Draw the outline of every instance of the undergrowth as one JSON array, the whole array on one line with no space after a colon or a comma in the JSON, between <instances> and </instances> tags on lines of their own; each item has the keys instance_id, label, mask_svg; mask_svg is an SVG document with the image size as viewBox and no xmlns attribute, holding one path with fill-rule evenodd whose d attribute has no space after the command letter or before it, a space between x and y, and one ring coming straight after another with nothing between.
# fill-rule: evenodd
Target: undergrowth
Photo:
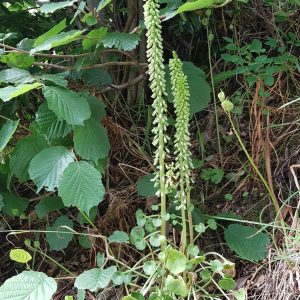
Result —
<instances>
[{"instance_id":1,"label":"undergrowth","mask_svg":"<svg viewBox=\"0 0 300 300\"><path fill-rule=\"evenodd\" d=\"M0 2L0 212L1 254L4 258L0 268L0 299L121 299L125 300L188 299L270 299L283 300L299 294L298 271L299 232L298 227L299 201L298 160L299 45L299 1L293 0L284 2L268 0L200 1L102 1L98 3L69 1L42 4L29 0Z\"/></svg>"}]
</instances>

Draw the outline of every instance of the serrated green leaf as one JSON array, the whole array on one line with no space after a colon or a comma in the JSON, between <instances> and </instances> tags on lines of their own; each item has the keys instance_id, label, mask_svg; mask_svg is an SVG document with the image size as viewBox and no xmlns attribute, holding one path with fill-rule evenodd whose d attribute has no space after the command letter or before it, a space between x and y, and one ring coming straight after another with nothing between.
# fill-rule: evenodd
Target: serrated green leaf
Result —
<instances>
[{"instance_id":1,"label":"serrated green leaf","mask_svg":"<svg viewBox=\"0 0 300 300\"><path fill-rule=\"evenodd\" d=\"M75 158L74 154L66 148L61 146L55 146L43 150L34 157L30 163L28 171L31 178L37 187L37 191L38 193L44 186L47 191L54 191L58 185L64 171L68 166Z\"/></svg>"},{"instance_id":2,"label":"serrated green leaf","mask_svg":"<svg viewBox=\"0 0 300 300\"><path fill-rule=\"evenodd\" d=\"M22 84L15 87L10 85L4 88L0 88L0 99L1 99L5 102L28 92L31 90L39 88L43 86L41 83L35 82L36 83L28 84Z\"/></svg>"},{"instance_id":3,"label":"serrated green leaf","mask_svg":"<svg viewBox=\"0 0 300 300\"><path fill-rule=\"evenodd\" d=\"M30 51L30 54L34 54L34 53L52 49L53 48L61 46L66 45L80 39L81 35L84 31L85 30L72 30L68 32L62 32L52 37L51 37L45 41L40 45L34 48Z\"/></svg>"},{"instance_id":4,"label":"serrated green leaf","mask_svg":"<svg viewBox=\"0 0 300 300\"><path fill-rule=\"evenodd\" d=\"M172 273L176 275L184 271L186 267L186 264L187 260L184 254L181 252L175 249L170 249L167 253L166 268Z\"/></svg>"},{"instance_id":5,"label":"serrated green leaf","mask_svg":"<svg viewBox=\"0 0 300 300\"><path fill-rule=\"evenodd\" d=\"M31 66L35 61L35 60L34 56L31 56L25 53L16 52L12 52L10 53L5 55L1 58L1 62L4 63L5 63L10 67L23 68L27 68Z\"/></svg>"},{"instance_id":6,"label":"serrated green leaf","mask_svg":"<svg viewBox=\"0 0 300 300\"><path fill-rule=\"evenodd\" d=\"M57 118L56 114L51 110L48 107L47 103L44 103L39 106L38 112L37 110L36 115L36 121L40 129L40 133L45 134L49 140L61 137L65 137L72 129L72 127L65 121Z\"/></svg>"},{"instance_id":7,"label":"serrated green leaf","mask_svg":"<svg viewBox=\"0 0 300 300\"><path fill-rule=\"evenodd\" d=\"M175 279L173 276L169 275L168 275L166 279L165 286L168 291L178 296L185 297L187 296L189 292L187 287L184 281L181 277Z\"/></svg>"},{"instance_id":8,"label":"serrated green leaf","mask_svg":"<svg viewBox=\"0 0 300 300\"><path fill-rule=\"evenodd\" d=\"M107 29L104 27L100 27L102 28L95 29L89 32L83 40L82 45L84 50L88 50L94 47L98 47L102 42L107 33Z\"/></svg>"},{"instance_id":9,"label":"serrated green leaf","mask_svg":"<svg viewBox=\"0 0 300 300\"><path fill-rule=\"evenodd\" d=\"M110 146L106 130L101 124L92 118L84 122L84 126L76 126L74 130L74 146L77 154L79 154L81 158L89 160L96 161L95 162L102 158L107 157L109 152Z\"/></svg>"},{"instance_id":10,"label":"serrated green leaf","mask_svg":"<svg viewBox=\"0 0 300 300\"><path fill-rule=\"evenodd\" d=\"M232 224L225 230L224 234L227 245L234 251L242 258L252 261L257 261L261 260L265 258L267 254L267 245L269 242L269 238L267 234L261 232L257 233L257 229L251 227L245 226L238 224Z\"/></svg>"},{"instance_id":11,"label":"serrated green leaf","mask_svg":"<svg viewBox=\"0 0 300 300\"><path fill-rule=\"evenodd\" d=\"M137 46L138 45L140 36L137 34L131 34L123 32L108 32L103 40L103 43L104 47L109 48L116 48L120 50L129 51L130 51L134 50Z\"/></svg>"},{"instance_id":12,"label":"serrated green leaf","mask_svg":"<svg viewBox=\"0 0 300 300\"><path fill-rule=\"evenodd\" d=\"M57 35L58 34L62 31L67 27L66 20L67 19L64 19L48 31L44 33L35 39L33 46L36 47L42 44L50 38Z\"/></svg>"},{"instance_id":13,"label":"serrated green leaf","mask_svg":"<svg viewBox=\"0 0 300 300\"><path fill-rule=\"evenodd\" d=\"M41 272L29 271L23 271L23 272L6 280L0 288L0 299L11 300L35 300L39 299L44 300L51 300L53 295L57 289L57 285L54 279Z\"/></svg>"},{"instance_id":14,"label":"serrated green leaf","mask_svg":"<svg viewBox=\"0 0 300 300\"><path fill-rule=\"evenodd\" d=\"M16 130L18 126L19 122L19 120L15 121L9 120L5 122L5 124L1 127L0 134L0 151L2 151L6 146Z\"/></svg>"},{"instance_id":15,"label":"serrated green leaf","mask_svg":"<svg viewBox=\"0 0 300 300\"><path fill-rule=\"evenodd\" d=\"M102 121L106 114L105 105L101 100L93 96L89 95L87 96L85 96L85 97L89 104L92 115L93 118L98 121Z\"/></svg>"},{"instance_id":16,"label":"serrated green leaf","mask_svg":"<svg viewBox=\"0 0 300 300\"><path fill-rule=\"evenodd\" d=\"M5 69L0 72L0 84L1 82L6 83L15 83L22 84L27 83L31 83L36 80L35 79L30 73L29 71L17 68L13 68L9 69Z\"/></svg>"},{"instance_id":17,"label":"serrated green leaf","mask_svg":"<svg viewBox=\"0 0 300 300\"><path fill-rule=\"evenodd\" d=\"M190 115L194 114L201 111L207 107L211 99L211 87L207 82L205 78L205 73L201 69L197 67L191 62L183 61L183 73L187 76L187 80L189 85L190 93ZM173 99L170 77L170 71L168 65L166 68L166 85L168 96L168 100L171 102L175 101Z\"/></svg>"},{"instance_id":18,"label":"serrated green leaf","mask_svg":"<svg viewBox=\"0 0 300 300\"><path fill-rule=\"evenodd\" d=\"M54 197L47 197L40 201L35 207L35 211L38 217L38 218L42 218L46 216L50 213L54 211L57 211L65 207L64 206L64 205L61 198L56 196L52 196Z\"/></svg>"},{"instance_id":19,"label":"serrated green leaf","mask_svg":"<svg viewBox=\"0 0 300 300\"><path fill-rule=\"evenodd\" d=\"M78 0L69 0L71 1L66 1L55 3L50 3L42 5L40 8L41 13L50 14L56 11L57 10L65 8L70 6L74 4Z\"/></svg>"},{"instance_id":20,"label":"serrated green leaf","mask_svg":"<svg viewBox=\"0 0 300 300\"><path fill-rule=\"evenodd\" d=\"M101 174L92 166L88 163L84 161L80 161L79 163L74 162L69 165L64 172L59 186L59 195L62 199L66 207L75 206L88 214L91 208L98 205L104 198L105 190L101 180Z\"/></svg>"},{"instance_id":21,"label":"serrated green leaf","mask_svg":"<svg viewBox=\"0 0 300 300\"><path fill-rule=\"evenodd\" d=\"M109 282L110 282L112 277L117 270L116 266L112 266L105 269L96 268L86 271L85 271L77 277L74 284L76 288L81 289L87 289L93 292L100 288L102 289L108 286Z\"/></svg>"},{"instance_id":22,"label":"serrated green leaf","mask_svg":"<svg viewBox=\"0 0 300 300\"><path fill-rule=\"evenodd\" d=\"M82 80L83 80L85 84L97 87L104 85L107 85L112 83L112 79L110 75L105 69L101 68L95 68L93 69L83 70L80 72ZM102 103L99 101L101 100L96 98L98 102Z\"/></svg>"},{"instance_id":23,"label":"serrated green leaf","mask_svg":"<svg viewBox=\"0 0 300 300\"><path fill-rule=\"evenodd\" d=\"M31 135L19 140L14 149L11 156L9 164L11 172L22 182L28 180L29 178L28 170L30 162L34 156L44 149L48 147L47 141L46 141L45 137L38 135Z\"/></svg>"},{"instance_id":24,"label":"serrated green leaf","mask_svg":"<svg viewBox=\"0 0 300 300\"><path fill-rule=\"evenodd\" d=\"M1 193L2 197L2 201L4 205L2 209L2 212L8 215L13 217L20 216L27 208L29 204L29 200L27 198L23 198L7 193Z\"/></svg>"},{"instance_id":25,"label":"serrated green leaf","mask_svg":"<svg viewBox=\"0 0 300 300\"><path fill-rule=\"evenodd\" d=\"M145 175L139 179L137 183L137 187L138 195L144 197L149 198L153 196L154 196L157 191L157 188L155 188L153 180L155 176L154 174L147 174L149 175Z\"/></svg>"},{"instance_id":26,"label":"serrated green leaf","mask_svg":"<svg viewBox=\"0 0 300 300\"><path fill-rule=\"evenodd\" d=\"M54 83L54 84L62 87L67 88L68 84L68 81L64 78L66 77L70 74L69 73L68 71L64 72L53 74L44 74L39 76L35 76L41 80L48 82Z\"/></svg>"},{"instance_id":27,"label":"serrated green leaf","mask_svg":"<svg viewBox=\"0 0 300 300\"><path fill-rule=\"evenodd\" d=\"M73 237L73 234L70 229L60 226L66 226L72 229L73 229L73 221L71 220L66 216L59 216L55 221L53 225L54 226L47 226L46 229L48 231L58 231L56 232L46 232L46 239L49 244L51 250L58 251L60 251L68 247L69 244ZM69 233L60 233L62 232L71 232Z\"/></svg>"},{"instance_id":28,"label":"serrated green leaf","mask_svg":"<svg viewBox=\"0 0 300 300\"><path fill-rule=\"evenodd\" d=\"M49 108L55 113L58 118L65 120L68 124L73 125L83 125L84 121L90 118L91 114L90 108L88 104L86 99L74 92L66 89L55 87L46 87L43 89L43 93L47 101Z\"/></svg>"},{"instance_id":29,"label":"serrated green leaf","mask_svg":"<svg viewBox=\"0 0 300 300\"><path fill-rule=\"evenodd\" d=\"M19 263L23 263L24 264L28 262L32 259L32 256L26 251L22 249L12 249L10 252L9 257L10 255L10 259Z\"/></svg>"},{"instance_id":30,"label":"serrated green leaf","mask_svg":"<svg viewBox=\"0 0 300 300\"><path fill-rule=\"evenodd\" d=\"M129 237L127 233L126 232L117 230L113 234L108 237L108 242L111 243L128 243L129 241Z\"/></svg>"}]
</instances>

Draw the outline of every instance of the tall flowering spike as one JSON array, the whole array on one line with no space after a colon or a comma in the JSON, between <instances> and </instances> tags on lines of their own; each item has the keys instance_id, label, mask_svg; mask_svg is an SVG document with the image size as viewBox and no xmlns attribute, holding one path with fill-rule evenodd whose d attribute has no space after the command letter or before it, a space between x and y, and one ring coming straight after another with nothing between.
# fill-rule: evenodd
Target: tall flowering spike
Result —
<instances>
[{"instance_id":1,"label":"tall flowering spike","mask_svg":"<svg viewBox=\"0 0 300 300\"><path fill-rule=\"evenodd\" d=\"M166 90L165 73L163 59L163 48L161 32L161 22L159 14L159 0L146 0L144 7L144 12L145 24L147 31L146 35L147 37L147 56L149 65L150 87L152 92L153 104L152 103L154 120L153 123L153 127L152 131L154 135L153 144L157 148L155 152L154 163L157 169L157 174L155 179L156 187L159 187L159 194L166 192L165 185L165 168L164 164L165 158L165 143L167 142L168 138L166 134L167 124L167 106L165 98L166 94Z\"/></svg>"},{"instance_id":2,"label":"tall flowering spike","mask_svg":"<svg viewBox=\"0 0 300 300\"><path fill-rule=\"evenodd\" d=\"M169 65L170 65L171 77L172 93L174 97L174 104L176 116L176 128L174 145L176 158L175 167L175 175L178 180L179 189L178 187L177 199L181 201L180 206L184 208L189 200L190 184L191 171L192 166L191 153L189 149L190 144L189 121L189 96L190 98L189 88L186 75L183 72L183 64L174 51L173 54L174 59L171 59Z\"/></svg>"}]
</instances>

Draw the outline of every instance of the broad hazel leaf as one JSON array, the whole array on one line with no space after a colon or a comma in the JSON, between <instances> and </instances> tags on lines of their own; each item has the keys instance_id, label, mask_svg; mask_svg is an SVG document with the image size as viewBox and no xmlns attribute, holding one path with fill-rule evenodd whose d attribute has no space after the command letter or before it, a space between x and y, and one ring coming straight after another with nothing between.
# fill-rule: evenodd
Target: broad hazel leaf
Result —
<instances>
[{"instance_id":1,"label":"broad hazel leaf","mask_svg":"<svg viewBox=\"0 0 300 300\"><path fill-rule=\"evenodd\" d=\"M13 217L20 216L27 208L29 204L29 200L26 198L22 198L12 194L6 193L1 193L3 205L2 210L2 212L8 215Z\"/></svg>"},{"instance_id":2,"label":"broad hazel leaf","mask_svg":"<svg viewBox=\"0 0 300 300\"><path fill-rule=\"evenodd\" d=\"M85 271L77 277L74 284L76 288L81 289L87 289L93 292L98 290L100 288L104 289L103 288L107 287L110 282L112 278L112 277L117 270L116 266L112 266L105 269L96 268L89 270Z\"/></svg>"},{"instance_id":3,"label":"broad hazel leaf","mask_svg":"<svg viewBox=\"0 0 300 300\"><path fill-rule=\"evenodd\" d=\"M65 137L71 130L71 126L67 124L67 122L61 119L58 119L56 115L53 111L49 109L47 103L42 103L44 104L41 104L36 114L36 121L40 129L40 133L45 134L49 140L61 137Z\"/></svg>"},{"instance_id":4,"label":"broad hazel leaf","mask_svg":"<svg viewBox=\"0 0 300 300\"><path fill-rule=\"evenodd\" d=\"M230 224L224 232L225 239L228 246L240 256L241 258L252 261L257 261L262 260L266 257L267 253L267 245L269 242L269 238L267 234L261 232L257 233L257 229L251 227L238 224Z\"/></svg>"},{"instance_id":5,"label":"broad hazel leaf","mask_svg":"<svg viewBox=\"0 0 300 300\"><path fill-rule=\"evenodd\" d=\"M73 237L73 234L71 230L61 226L66 226L72 229L73 229L73 221L71 220L66 216L59 216L55 221L53 225L54 226L47 226L46 230L49 231L58 231L56 232L46 232L46 239L50 246L50 249L56 251L60 251L68 247L69 244Z\"/></svg>"},{"instance_id":6,"label":"broad hazel leaf","mask_svg":"<svg viewBox=\"0 0 300 300\"><path fill-rule=\"evenodd\" d=\"M62 87L67 88L68 84L68 81L64 78L67 77L69 75L69 71L65 71L67 72L63 72L54 74L43 74L39 76L35 76L39 79L44 81L45 82L49 82L54 83L54 84Z\"/></svg>"},{"instance_id":7,"label":"broad hazel leaf","mask_svg":"<svg viewBox=\"0 0 300 300\"><path fill-rule=\"evenodd\" d=\"M74 130L74 146L77 154L79 154L81 158L94 161L98 161L99 159L107 157L109 152L110 146L106 130L101 124L92 118L86 121L84 126L76 126Z\"/></svg>"},{"instance_id":8,"label":"broad hazel leaf","mask_svg":"<svg viewBox=\"0 0 300 300\"><path fill-rule=\"evenodd\" d=\"M102 42L107 33L107 28L103 27L100 28L96 29L95 29L89 32L83 40L82 45L84 50L88 50L94 47L98 47Z\"/></svg>"},{"instance_id":9,"label":"broad hazel leaf","mask_svg":"<svg viewBox=\"0 0 300 300\"><path fill-rule=\"evenodd\" d=\"M59 185L59 189L58 193L67 207L74 206L88 214L91 208L98 205L104 199L105 189L101 180L101 175L93 166L88 163L84 161L80 161L79 163L75 162L71 163L66 169L63 174L61 181Z\"/></svg>"},{"instance_id":10,"label":"broad hazel leaf","mask_svg":"<svg viewBox=\"0 0 300 300\"><path fill-rule=\"evenodd\" d=\"M38 193L44 186L47 191L54 191L58 185L64 171L70 163L74 161L75 157L73 153L66 148L61 146L55 146L43 150L34 157L30 163L29 169L29 173L30 177L37 186L37 191Z\"/></svg>"},{"instance_id":11,"label":"broad hazel leaf","mask_svg":"<svg viewBox=\"0 0 300 300\"><path fill-rule=\"evenodd\" d=\"M64 205L61 198L56 196L51 196L43 199L35 206L35 210L36 214L40 219L46 216L50 213L54 211L57 211L64 208Z\"/></svg>"},{"instance_id":12,"label":"broad hazel leaf","mask_svg":"<svg viewBox=\"0 0 300 300\"><path fill-rule=\"evenodd\" d=\"M76 93L72 91L58 87L46 87L43 89L43 93L47 101L49 107L56 115L59 119L63 119L70 125L82 125L85 120L89 119L91 115L91 111L87 100Z\"/></svg>"},{"instance_id":13,"label":"broad hazel leaf","mask_svg":"<svg viewBox=\"0 0 300 300\"><path fill-rule=\"evenodd\" d=\"M140 36L137 34L131 34L123 32L109 32L111 33L107 33L103 40L103 43L104 47L109 48L116 48L120 50L129 51L130 51L134 50L137 46L138 45Z\"/></svg>"},{"instance_id":14,"label":"broad hazel leaf","mask_svg":"<svg viewBox=\"0 0 300 300\"><path fill-rule=\"evenodd\" d=\"M38 135L31 135L19 140L14 149L11 156L9 164L11 172L22 182L29 180L28 170L31 159L42 150L48 147L47 141L44 136Z\"/></svg>"},{"instance_id":15,"label":"broad hazel leaf","mask_svg":"<svg viewBox=\"0 0 300 300\"><path fill-rule=\"evenodd\" d=\"M0 299L11 300L38 300L36 299L45 300L51 300L57 288L57 284L54 279L41 272L29 271L23 271L23 272L6 280L0 288Z\"/></svg>"},{"instance_id":16,"label":"broad hazel leaf","mask_svg":"<svg viewBox=\"0 0 300 300\"><path fill-rule=\"evenodd\" d=\"M43 84L36 82L35 83L29 84L22 84L15 87L10 85L3 88L0 88L0 99L1 99L5 102L6 102L21 95L26 93L34 89L35 89L39 88L43 86Z\"/></svg>"},{"instance_id":17,"label":"broad hazel leaf","mask_svg":"<svg viewBox=\"0 0 300 300\"><path fill-rule=\"evenodd\" d=\"M67 26L66 19L64 19L59 23L57 24L52 28L48 31L44 33L35 39L33 46L36 47L42 44L47 40L52 37L55 36L65 29Z\"/></svg>"},{"instance_id":18,"label":"broad hazel leaf","mask_svg":"<svg viewBox=\"0 0 300 300\"><path fill-rule=\"evenodd\" d=\"M19 123L19 120L16 121L8 120L2 127L0 130L0 151L2 151L6 146L17 128Z\"/></svg>"},{"instance_id":19,"label":"broad hazel leaf","mask_svg":"<svg viewBox=\"0 0 300 300\"><path fill-rule=\"evenodd\" d=\"M36 78L32 77L29 71L17 68L13 68L9 69L5 69L0 72L0 83L19 83L17 84L26 83L31 83L36 80L34 79Z\"/></svg>"},{"instance_id":20,"label":"broad hazel leaf","mask_svg":"<svg viewBox=\"0 0 300 300\"><path fill-rule=\"evenodd\" d=\"M47 14L51 14L55 12L57 10L65 8L70 6L74 4L78 0L69 0L71 1L66 1L55 3L48 3L41 6L40 9L41 13Z\"/></svg>"},{"instance_id":21,"label":"broad hazel leaf","mask_svg":"<svg viewBox=\"0 0 300 300\"><path fill-rule=\"evenodd\" d=\"M79 39L81 35L84 31L82 30L72 30L68 32L62 32L48 39L40 45L34 48L30 51L30 54L34 54L34 53L52 49L53 48L65 45L73 42Z\"/></svg>"},{"instance_id":22,"label":"broad hazel leaf","mask_svg":"<svg viewBox=\"0 0 300 300\"><path fill-rule=\"evenodd\" d=\"M207 107L211 99L211 87L207 82L205 77L205 73L191 62L183 61L183 71L187 77L188 82L190 91L190 114L191 116L196 113L201 111ZM166 68L166 85L169 102L173 102L173 97L171 87L170 74L169 65Z\"/></svg>"}]
</instances>

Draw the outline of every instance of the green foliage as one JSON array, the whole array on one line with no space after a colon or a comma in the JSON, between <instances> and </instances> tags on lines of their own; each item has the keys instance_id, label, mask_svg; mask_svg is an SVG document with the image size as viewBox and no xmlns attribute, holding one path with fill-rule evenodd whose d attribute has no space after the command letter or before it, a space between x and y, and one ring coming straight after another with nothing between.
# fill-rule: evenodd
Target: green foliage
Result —
<instances>
[{"instance_id":1,"label":"green foliage","mask_svg":"<svg viewBox=\"0 0 300 300\"><path fill-rule=\"evenodd\" d=\"M48 14L54 13L55 11L60 9L65 8L72 5L77 1L75 0L69 0L71 1L66 1L55 3L53 3L45 4L40 7L40 11L43 13Z\"/></svg>"},{"instance_id":2,"label":"green foliage","mask_svg":"<svg viewBox=\"0 0 300 300\"><path fill-rule=\"evenodd\" d=\"M49 109L47 103L43 103L39 108L37 112L36 113L36 121L38 126L40 130L40 133L46 135L49 140L56 139L54 138L64 137L68 134L69 134L72 129L72 127L65 121L61 119L59 119L53 111Z\"/></svg>"},{"instance_id":3,"label":"green foliage","mask_svg":"<svg viewBox=\"0 0 300 300\"><path fill-rule=\"evenodd\" d=\"M189 98L190 114L191 116L196 113L201 111L207 107L211 99L211 90L210 86L207 82L205 77L205 73L199 68L195 66L192 62L188 62L184 61L182 66L184 74L186 75L190 93ZM168 96L168 100L173 103L174 97L171 90L170 67L166 67L166 85Z\"/></svg>"},{"instance_id":4,"label":"green foliage","mask_svg":"<svg viewBox=\"0 0 300 300\"><path fill-rule=\"evenodd\" d=\"M117 270L116 266L112 266L105 269L97 268L92 269L87 271L85 271L76 278L75 283L75 287L79 289L87 289L91 291L95 291L99 289L100 288L104 289L103 288L107 287L110 282L112 278L112 277Z\"/></svg>"},{"instance_id":5,"label":"green foliage","mask_svg":"<svg viewBox=\"0 0 300 300\"><path fill-rule=\"evenodd\" d=\"M48 214L54 211L57 211L65 207L64 206L64 205L61 198L56 196L52 196L54 197L47 197L41 200L35 207L35 211L38 217L38 218L42 218L48 216Z\"/></svg>"},{"instance_id":6,"label":"green foliage","mask_svg":"<svg viewBox=\"0 0 300 300\"><path fill-rule=\"evenodd\" d=\"M32 256L26 251L22 249L12 249L9 255L11 260L16 261L16 262L25 264L31 260L32 258Z\"/></svg>"},{"instance_id":7,"label":"green foliage","mask_svg":"<svg viewBox=\"0 0 300 300\"><path fill-rule=\"evenodd\" d=\"M8 215L14 217L22 215L27 208L29 204L29 200L26 198L18 197L18 196L7 193L1 193L2 199L2 201L4 205L1 211Z\"/></svg>"},{"instance_id":8,"label":"green foliage","mask_svg":"<svg viewBox=\"0 0 300 300\"><path fill-rule=\"evenodd\" d=\"M144 197L149 198L155 195L157 190L154 185L153 178L154 180L155 175L153 174L148 174L143 176L138 180L137 185L137 187L138 195Z\"/></svg>"},{"instance_id":9,"label":"green foliage","mask_svg":"<svg viewBox=\"0 0 300 300\"><path fill-rule=\"evenodd\" d=\"M73 162L75 158L73 153L66 148L61 146L57 146L53 147L47 148L40 152L31 160L30 165L28 170L30 177L37 186L37 193L44 187L48 191L54 191L58 186L61 178L65 170L71 162Z\"/></svg>"},{"instance_id":10,"label":"green foliage","mask_svg":"<svg viewBox=\"0 0 300 300\"><path fill-rule=\"evenodd\" d=\"M107 33L107 29L105 27L101 27L101 28L90 31L83 40L82 45L84 50L88 50L94 47L96 47L97 48L103 41Z\"/></svg>"},{"instance_id":11,"label":"green foliage","mask_svg":"<svg viewBox=\"0 0 300 300\"><path fill-rule=\"evenodd\" d=\"M107 157L109 152L110 146L106 131L106 129L97 121L92 118L87 121L85 121L84 126L76 126L74 130L74 146L76 151L83 159L90 160L97 162L100 159Z\"/></svg>"},{"instance_id":12,"label":"green foliage","mask_svg":"<svg viewBox=\"0 0 300 300\"><path fill-rule=\"evenodd\" d=\"M16 86L9 86L2 88L0 88L0 99L4 101L5 102L24 94L34 89L36 89L42 87L42 84L37 82L30 84L23 84Z\"/></svg>"},{"instance_id":13,"label":"green foliage","mask_svg":"<svg viewBox=\"0 0 300 300\"><path fill-rule=\"evenodd\" d=\"M241 258L252 261L257 261L261 260L265 258L267 254L267 246L270 241L267 234L258 231L254 228L237 224L232 224L225 230L224 234L227 245L241 257Z\"/></svg>"},{"instance_id":14,"label":"green foliage","mask_svg":"<svg viewBox=\"0 0 300 300\"><path fill-rule=\"evenodd\" d=\"M169 275L168 276L166 279L166 283L165 284L166 288L168 291L173 293L178 296L185 297L187 296L189 292L187 287L183 279L181 278L176 278L176 280L173 276Z\"/></svg>"},{"instance_id":15,"label":"green foliage","mask_svg":"<svg viewBox=\"0 0 300 300\"><path fill-rule=\"evenodd\" d=\"M116 231L111 235L108 238L108 242L111 243L128 243L129 241L129 237L127 233L123 231L118 231L120 230Z\"/></svg>"},{"instance_id":16,"label":"green foliage","mask_svg":"<svg viewBox=\"0 0 300 300\"><path fill-rule=\"evenodd\" d=\"M172 274L176 275L183 272L186 268L187 259L183 253L175 249L171 249L167 252L166 267Z\"/></svg>"},{"instance_id":17,"label":"green foliage","mask_svg":"<svg viewBox=\"0 0 300 300\"><path fill-rule=\"evenodd\" d=\"M44 136L38 135L31 135L19 140L14 149L10 161L10 169L14 175L16 175L21 182L29 179L29 175L28 171L29 165L33 158L44 149L49 147L46 140Z\"/></svg>"},{"instance_id":18,"label":"green foliage","mask_svg":"<svg viewBox=\"0 0 300 300\"><path fill-rule=\"evenodd\" d=\"M207 0L198 0L196 1L189 1L178 8L177 12L180 13L182 13L188 11L192 11L201 9L206 8L211 8L216 2L220 2L221 1ZM223 2L222 0L221 2Z\"/></svg>"},{"instance_id":19,"label":"green foliage","mask_svg":"<svg viewBox=\"0 0 300 300\"><path fill-rule=\"evenodd\" d=\"M109 32L111 33L107 33L103 40L103 43L104 47L109 48L116 48L120 50L129 51L134 50L137 46L139 42L139 35L137 34L130 34L122 32Z\"/></svg>"},{"instance_id":20,"label":"green foliage","mask_svg":"<svg viewBox=\"0 0 300 300\"><path fill-rule=\"evenodd\" d=\"M17 84L31 83L36 80L32 77L29 71L23 69L15 68L11 68L9 69L5 69L0 72L0 82L3 83L19 83Z\"/></svg>"},{"instance_id":21,"label":"green foliage","mask_svg":"<svg viewBox=\"0 0 300 300\"><path fill-rule=\"evenodd\" d=\"M15 121L9 120L7 120L0 130L0 151L2 151L8 143L16 130L18 126L19 122L19 120Z\"/></svg>"},{"instance_id":22,"label":"green foliage","mask_svg":"<svg viewBox=\"0 0 300 300\"><path fill-rule=\"evenodd\" d=\"M37 300L35 299L51 300L53 295L57 289L57 285L54 279L48 276L41 272L29 271L23 271L23 272L6 280L0 288L0 298L8 300Z\"/></svg>"},{"instance_id":23,"label":"green foliage","mask_svg":"<svg viewBox=\"0 0 300 300\"><path fill-rule=\"evenodd\" d=\"M46 239L49 244L51 250L60 251L68 247L69 244L73 237L72 231L73 227L73 221L71 220L66 216L59 216L55 221L53 225L54 226L47 226L46 230L49 231L55 231L53 232L46 232Z\"/></svg>"},{"instance_id":24,"label":"green foliage","mask_svg":"<svg viewBox=\"0 0 300 300\"><path fill-rule=\"evenodd\" d=\"M55 113L57 117L66 121L70 125L83 125L85 120L89 119L91 115L91 111L89 106L87 100L76 93L72 91L65 89L57 87L46 87L43 89L43 93L47 101L48 107Z\"/></svg>"},{"instance_id":25,"label":"green foliage","mask_svg":"<svg viewBox=\"0 0 300 300\"><path fill-rule=\"evenodd\" d=\"M98 205L102 201L104 197L105 190L103 185L101 181L101 174L91 165L84 161L78 162L73 162L66 168L60 181L58 194L62 199L66 207L75 206L88 214L91 208Z\"/></svg>"},{"instance_id":26,"label":"green foliage","mask_svg":"<svg viewBox=\"0 0 300 300\"><path fill-rule=\"evenodd\" d=\"M221 182L223 178L224 174L224 172L222 169L216 168L206 168L208 169L203 169L201 173L201 178L207 181L211 181L212 183L217 184Z\"/></svg>"}]
</instances>

